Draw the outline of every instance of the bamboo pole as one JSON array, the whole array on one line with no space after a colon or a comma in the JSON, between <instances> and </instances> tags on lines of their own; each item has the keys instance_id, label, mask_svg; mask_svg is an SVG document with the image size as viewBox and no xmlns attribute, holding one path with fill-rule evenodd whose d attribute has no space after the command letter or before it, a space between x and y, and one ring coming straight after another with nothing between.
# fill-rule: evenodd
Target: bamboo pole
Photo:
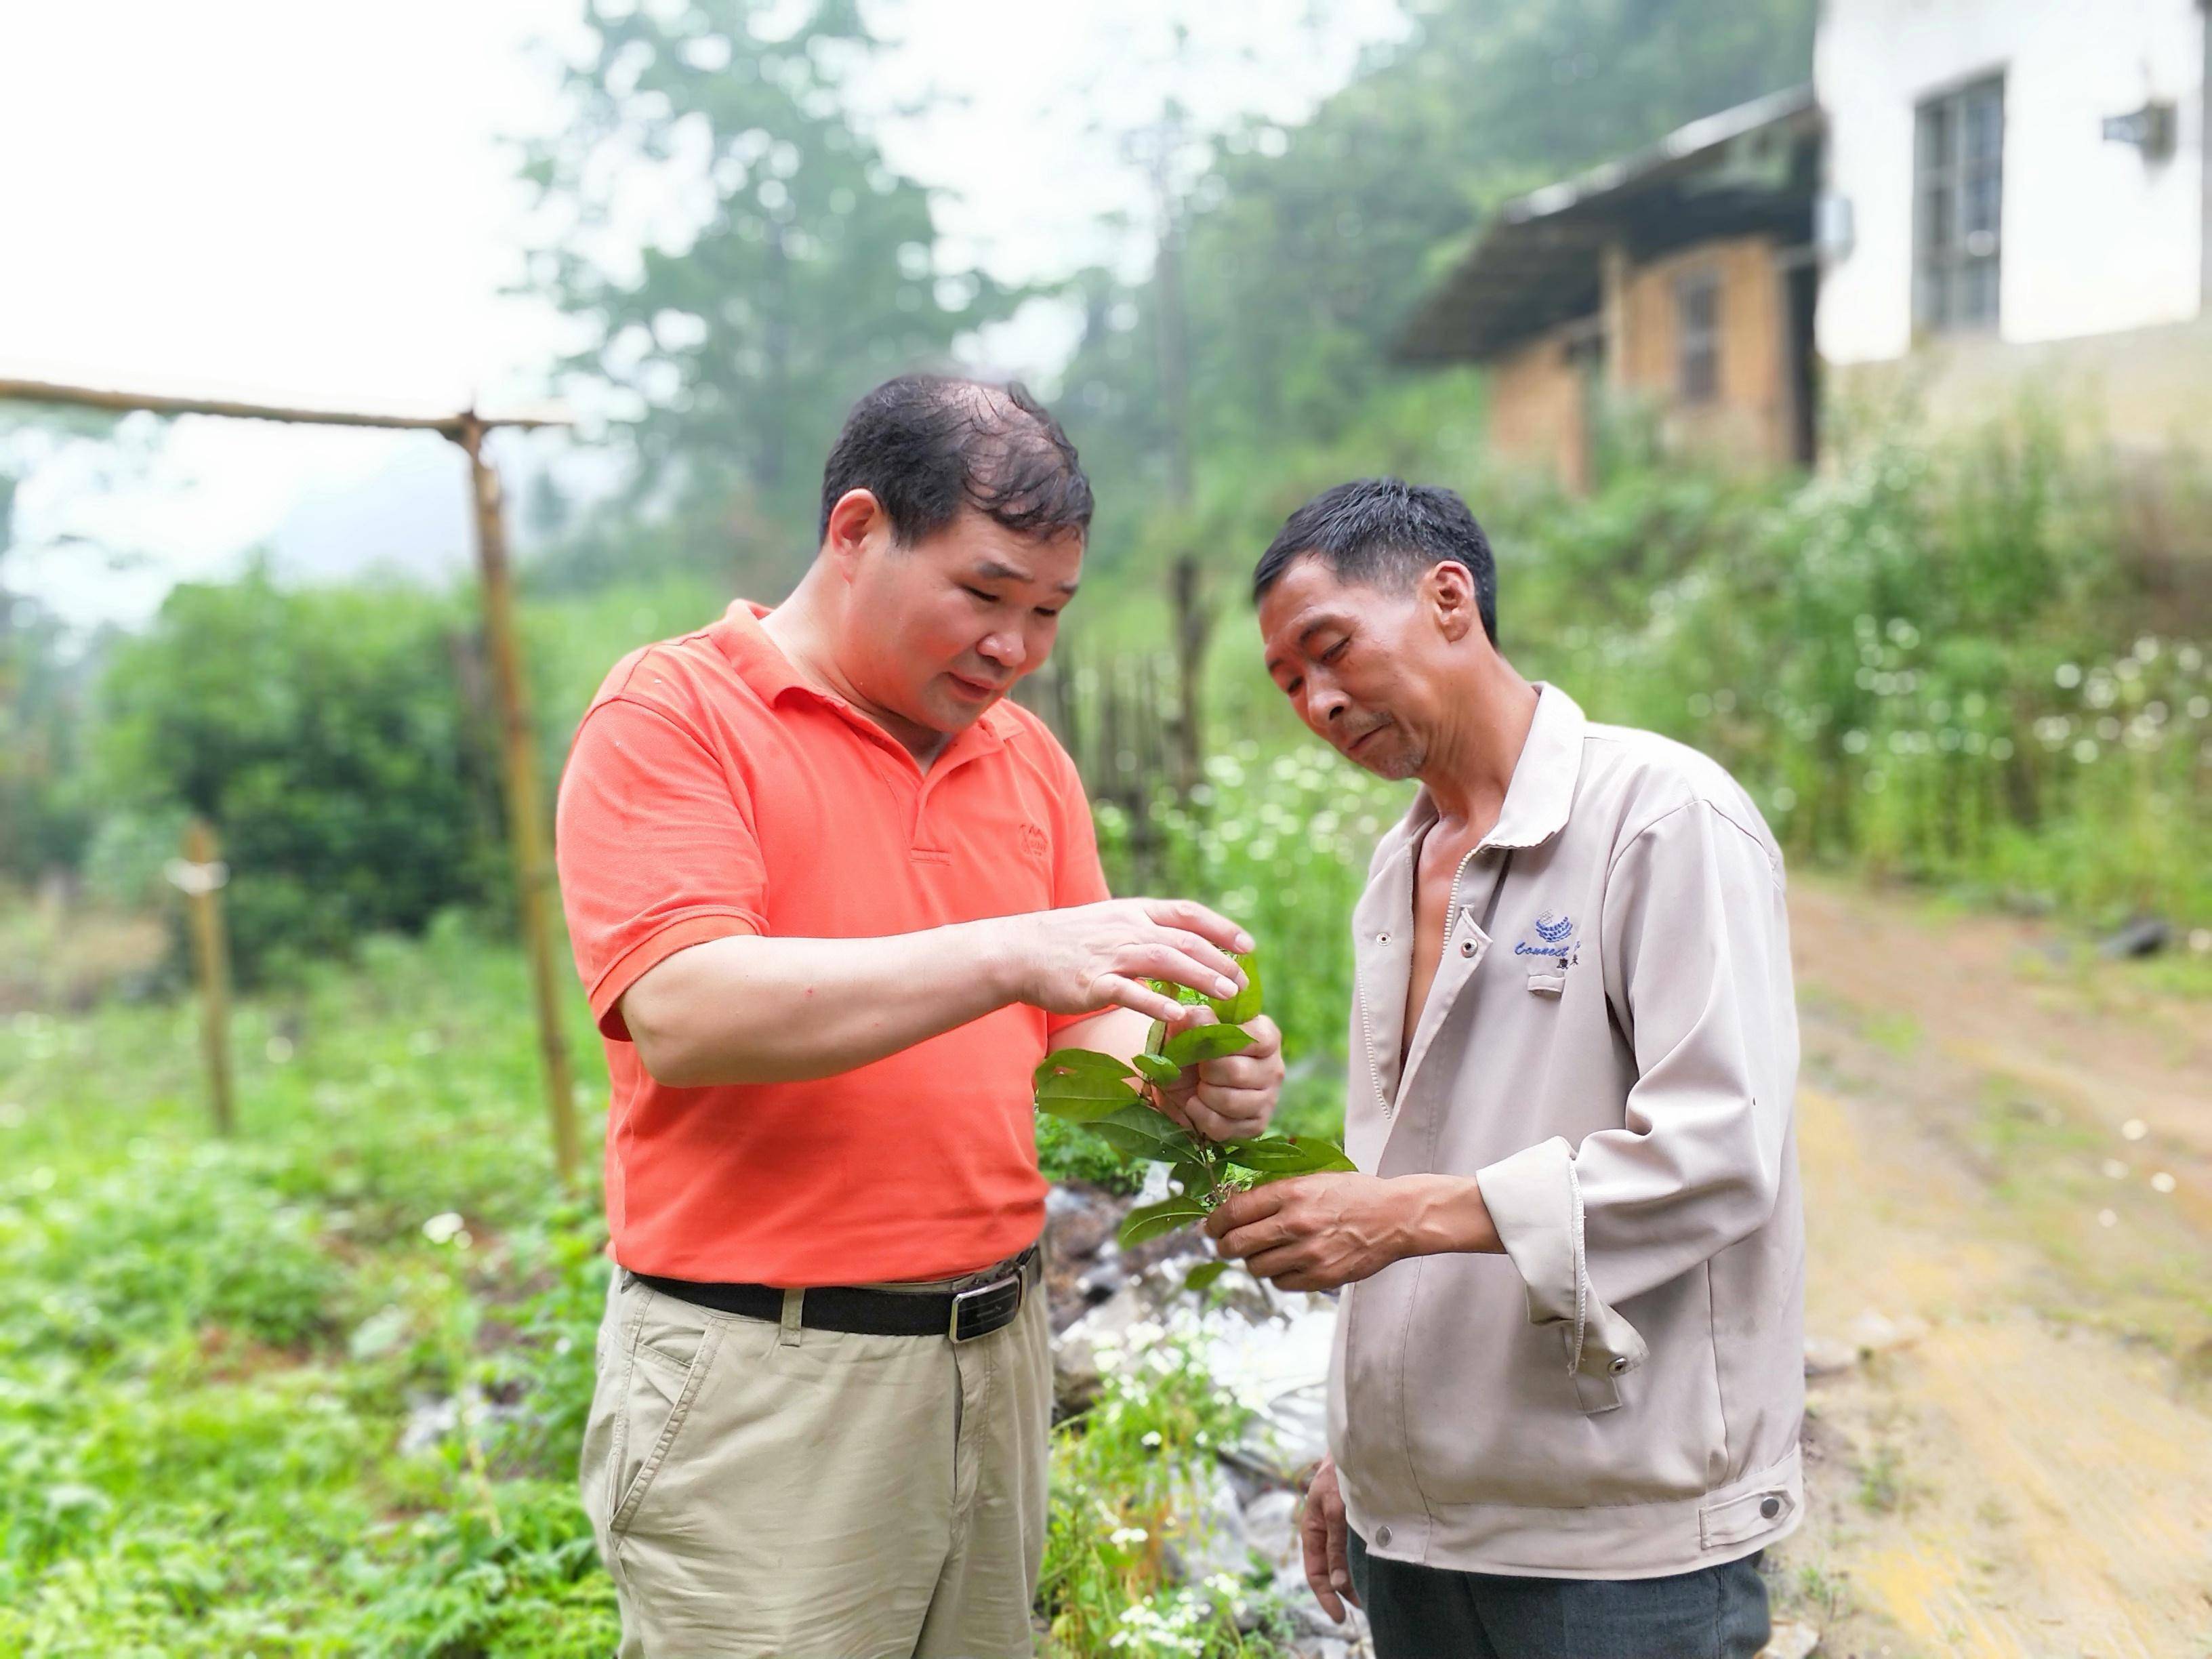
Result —
<instances>
[{"instance_id":1,"label":"bamboo pole","mask_svg":"<svg viewBox=\"0 0 2212 1659\"><path fill-rule=\"evenodd\" d=\"M514 584L506 548L499 478L482 454L484 424L471 420L456 440L466 454L471 466L476 536L487 636L499 708L508 824L517 883L519 907L537 1010L540 1048L557 1172L564 1187L576 1184L579 1141L573 1085L560 1012L559 986L550 909L555 878L545 836L535 744L514 617Z\"/></svg>"},{"instance_id":2,"label":"bamboo pole","mask_svg":"<svg viewBox=\"0 0 2212 1659\"><path fill-rule=\"evenodd\" d=\"M520 411L496 417L480 417L472 411L428 413L345 410L293 405L225 397L195 396L76 386L36 380L0 376L0 401L20 401L127 412L146 411L165 416L198 415L384 429L434 431L459 443L471 424L480 428L499 426L536 428L568 424L567 416L557 410Z\"/></svg>"},{"instance_id":3,"label":"bamboo pole","mask_svg":"<svg viewBox=\"0 0 2212 1659\"><path fill-rule=\"evenodd\" d=\"M236 1131L228 1029L230 974L226 934L219 894L228 878L213 830L204 820L196 817L188 821L183 838L181 859L169 867L168 878L185 895L197 979L202 1002L202 1036L211 1114L216 1134L228 1139Z\"/></svg>"}]
</instances>

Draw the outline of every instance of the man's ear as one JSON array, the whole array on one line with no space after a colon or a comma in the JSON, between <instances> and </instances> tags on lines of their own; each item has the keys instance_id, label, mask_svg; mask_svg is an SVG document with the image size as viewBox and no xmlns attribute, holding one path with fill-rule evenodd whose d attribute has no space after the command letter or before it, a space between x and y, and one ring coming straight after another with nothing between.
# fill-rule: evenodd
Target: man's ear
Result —
<instances>
[{"instance_id":1,"label":"man's ear","mask_svg":"<svg viewBox=\"0 0 2212 1659\"><path fill-rule=\"evenodd\" d=\"M1472 571L1456 560L1444 560L1431 567L1420 578L1420 595L1447 643L1458 644L1471 629L1480 626L1480 611Z\"/></svg>"},{"instance_id":2,"label":"man's ear","mask_svg":"<svg viewBox=\"0 0 2212 1659\"><path fill-rule=\"evenodd\" d=\"M853 562L874 540L889 537L890 523L878 499L866 489L853 489L844 493L832 507L821 550L849 575Z\"/></svg>"}]
</instances>

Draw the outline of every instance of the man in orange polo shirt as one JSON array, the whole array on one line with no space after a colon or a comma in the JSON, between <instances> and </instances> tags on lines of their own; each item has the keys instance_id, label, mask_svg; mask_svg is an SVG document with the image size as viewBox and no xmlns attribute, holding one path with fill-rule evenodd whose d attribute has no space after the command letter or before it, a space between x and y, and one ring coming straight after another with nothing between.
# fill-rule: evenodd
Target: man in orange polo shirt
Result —
<instances>
[{"instance_id":1,"label":"man in orange polo shirt","mask_svg":"<svg viewBox=\"0 0 2212 1659\"><path fill-rule=\"evenodd\" d=\"M560 790L558 866L576 960L605 1042L612 1081L605 1182L615 1260L580 1470L586 1503L622 1602L624 1655L773 1655L809 1659L1026 1654L1045 1522L1050 1342L1036 1257L1046 1188L1035 1154L1030 1072L1051 1045L1133 1054L1154 1018L1189 1018L1147 977L1227 994L1243 977L1228 953L1251 945L1237 925L1193 902L1109 898L1079 777L1050 732L1004 695L1044 660L1079 576L1092 497L1059 425L1018 387L907 376L858 404L827 463L817 561L775 610L740 601L703 631L643 648L616 665L580 725ZM1158 1103L1194 1131L1225 1139L1263 1127L1282 1079L1279 1034L1262 1018L1252 1048L1189 1071Z\"/></svg>"}]
</instances>

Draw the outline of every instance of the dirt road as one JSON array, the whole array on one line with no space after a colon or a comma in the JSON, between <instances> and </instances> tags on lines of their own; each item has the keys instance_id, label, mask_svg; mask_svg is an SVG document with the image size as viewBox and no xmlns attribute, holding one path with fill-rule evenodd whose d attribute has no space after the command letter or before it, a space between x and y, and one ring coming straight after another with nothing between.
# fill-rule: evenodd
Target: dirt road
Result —
<instances>
[{"instance_id":1,"label":"dirt road","mask_svg":"<svg viewBox=\"0 0 2212 1659\"><path fill-rule=\"evenodd\" d=\"M1854 889L1799 880L1793 910L1805 1046L1799 1129L1809 1223L1808 1334L1838 1368L1810 1384L1811 1517L1782 1554L1784 1601L1825 1628L1823 1655L1965 1659L2204 1659L2212 1655L2212 1006L2148 992L2129 969L2059 960L2048 930L1998 918L1945 916Z\"/></svg>"}]
</instances>

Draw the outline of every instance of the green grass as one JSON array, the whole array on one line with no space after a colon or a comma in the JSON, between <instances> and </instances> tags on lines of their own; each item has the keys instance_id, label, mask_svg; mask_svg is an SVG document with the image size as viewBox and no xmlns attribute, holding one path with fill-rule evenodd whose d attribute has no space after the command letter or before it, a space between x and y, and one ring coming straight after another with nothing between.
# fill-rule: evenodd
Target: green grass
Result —
<instances>
[{"instance_id":1,"label":"green grass","mask_svg":"<svg viewBox=\"0 0 2212 1659\"><path fill-rule=\"evenodd\" d=\"M50 1656L407 1655L458 1659L606 1654L618 1620L573 1482L607 1268L598 1200L555 1190L520 956L449 917L420 941L370 940L354 965L323 965L296 988L246 1001L238 1012L240 1134L216 1141L199 1092L198 1027L190 1005L110 1006L83 1016L15 1015L0 1030L0 1653ZM1237 1413L1192 1365L1136 1372L1057 1437L1054 1541L1042 1614L1062 1654L1155 1652L1266 1653L1265 1637L1237 1636L1232 1605L1258 1592L1165 1589L1157 1552L1092 1551L1091 1521L1109 1511L1158 1538ZM605 1097L598 1042L578 998L569 1033L590 1104ZM1074 1136L1046 1153L1056 1173L1090 1174Z\"/></svg>"},{"instance_id":2,"label":"green grass","mask_svg":"<svg viewBox=\"0 0 2212 1659\"><path fill-rule=\"evenodd\" d=\"M520 960L449 922L418 945L373 940L356 968L321 969L299 988L240 1009L240 1134L221 1144L205 1128L192 1011L173 1004L108 1008L79 1018L14 1016L0 1057L0 1261L12 1285L0 1328L0 1651L61 1655L317 1654L586 1655L611 1648L616 1618L572 1486L574 1446L590 1382L590 1328L604 1273L595 1204L560 1198L549 1176ZM411 1411L458 1395L476 1403L450 1432L402 1450ZM438 1242L423 1224L452 1212L461 1231ZM579 1011L578 1052L597 1052Z\"/></svg>"},{"instance_id":3,"label":"green grass","mask_svg":"<svg viewBox=\"0 0 2212 1659\"><path fill-rule=\"evenodd\" d=\"M1895 1446L1885 1442L1877 1446L1863 1468L1856 1496L1863 1507L1876 1514L1893 1514L1906 1506L1910 1498L1910 1488L1902 1474Z\"/></svg>"}]
</instances>

